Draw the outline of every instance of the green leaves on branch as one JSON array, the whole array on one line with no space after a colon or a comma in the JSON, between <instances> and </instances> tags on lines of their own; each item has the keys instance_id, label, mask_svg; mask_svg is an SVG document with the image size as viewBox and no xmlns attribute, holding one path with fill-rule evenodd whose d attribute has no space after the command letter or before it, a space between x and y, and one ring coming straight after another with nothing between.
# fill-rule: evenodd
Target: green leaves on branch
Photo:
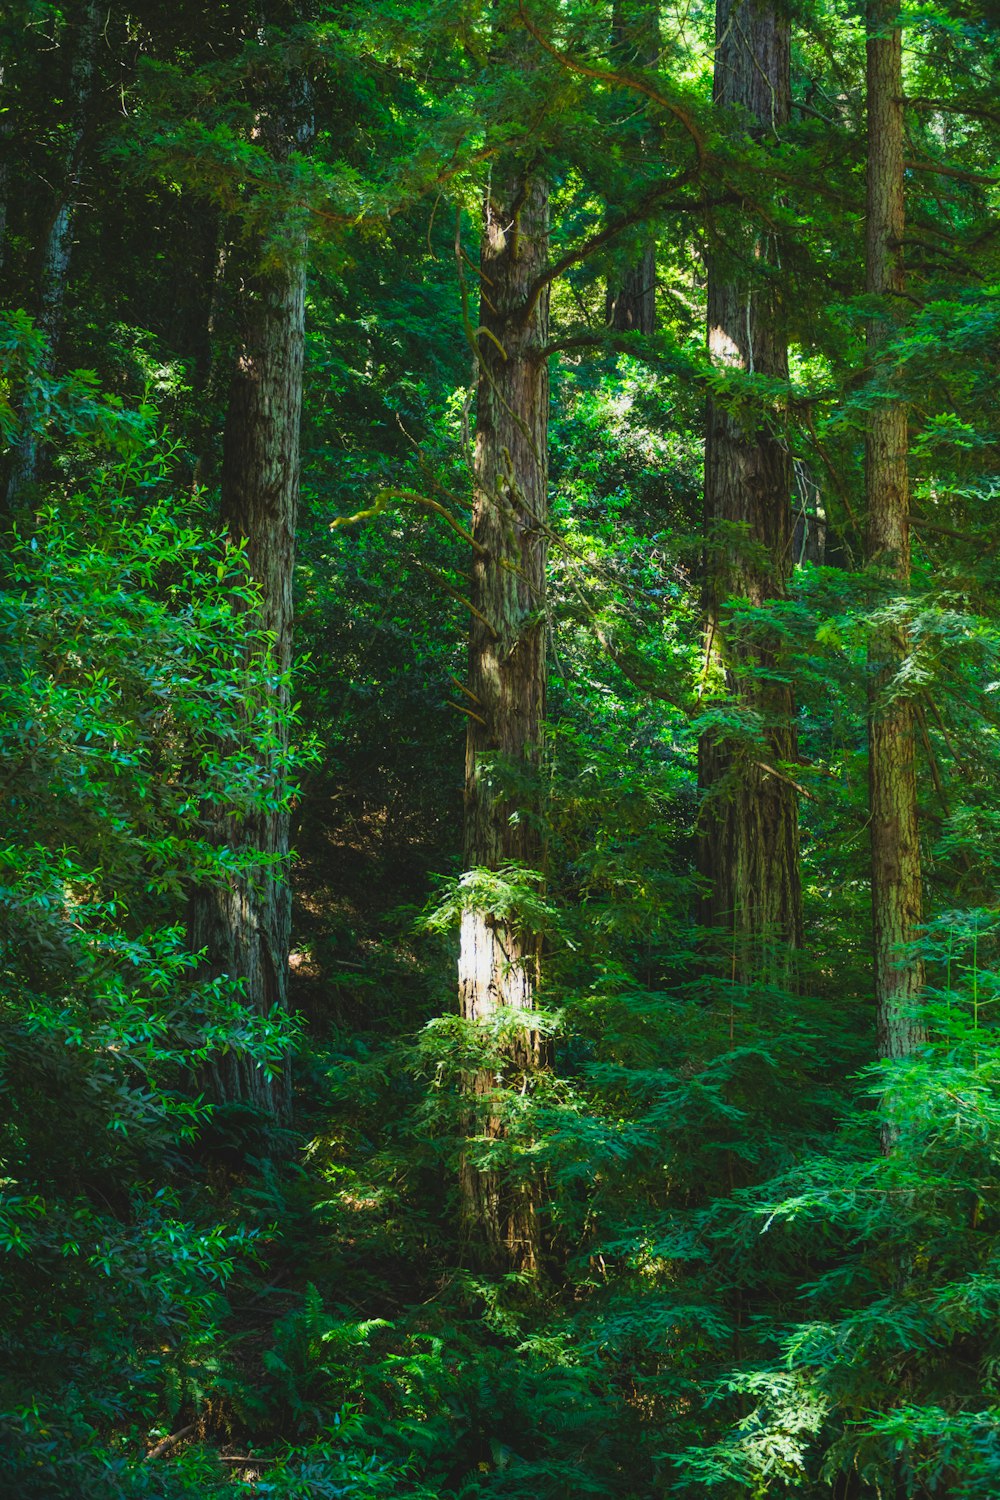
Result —
<instances>
[{"instance_id":1,"label":"green leaves on branch","mask_svg":"<svg viewBox=\"0 0 1000 1500\"><path fill-rule=\"evenodd\" d=\"M456 879L442 880L437 899L427 907L418 922L419 930L438 933L450 931L458 926L465 911L476 911L503 923L531 933L545 933L553 928L557 915L555 907L543 898L545 875L516 862L509 862L494 870L478 868L465 872Z\"/></svg>"}]
</instances>

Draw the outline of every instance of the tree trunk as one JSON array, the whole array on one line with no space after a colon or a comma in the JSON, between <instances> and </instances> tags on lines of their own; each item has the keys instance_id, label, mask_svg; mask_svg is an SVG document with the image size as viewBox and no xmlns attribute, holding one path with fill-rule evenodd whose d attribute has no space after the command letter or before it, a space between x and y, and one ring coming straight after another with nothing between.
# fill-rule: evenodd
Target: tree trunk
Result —
<instances>
[{"instance_id":1,"label":"tree trunk","mask_svg":"<svg viewBox=\"0 0 1000 1500\"><path fill-rule=\"evenodd\" d=\"M547 262L548 196L546 184L511 165L497 170L484 206L475 466L474 539L469 674L472 709L468 717L465 808L465 868L496 870L511 862L537 869L541 843L533 808L503 785L509 774L530 776L538 770L545 709L546 675L545 587L546 579L548 368L540 353L548 334L548 288L532 291ZM470 907L462 916L459 979L460 1014L470 1022L490 1023L505 1009L513 1013L515 1038L507 1043L503 1087L522 1089L543 1058L540 1040L522 1013L532 1011L539 975L540 939L515 919ZM479 1170L466 1152L460 1183L467 1237L484 1264L494 1269L535 1269L540 1258L535 1193L502 1170ZM486 1071L467 1081L475 1101L469 1134L502 1137L504 1127L494 1100L498 1079Z\"/></svg>"},{"instance_id":2,"label":"tree trunk","mask_svg":"<svg viewBox=\"0 0 1000 1500\"><path fill-rule=\"evenodd\" d=\"M886 626L874 631L870 646L869 768L874 972L878 1055L897 1058L911 1052L921 1039L921 1028L912 1011L923 984L923 962L900 954L901 946L914 941L921 918L922 901L912 705L906 698L884 701L907 646L898 627ZM868 322L867 337L868 364L876 372L898 324L905 279L902 251L904 227L904 129L902 95L902 47L895 0L871 0L868 12L867 71L868 143L867 210L867 291L884 304ZM877 399L869 415L866 437L867 549L869 565L885 578L907 587L910 565L907 409L903 400Z\"/></svg>"},{"instance_id":3,"label":"tree trunk","mask_svg":"<svg viewBox=\"0 0 1000 1500\"><path fill-rule=\"evenodd\" d=\"M10 89L7 64L0 62L0 99L4 104L0 117L0 271L2 271L6 260L7 250L7 231L11 174L11 166L9 156L13 130L13 113L7 101Z\"/></svg>"},{"instance_id":4,"label":"tree trunk","mask_svg":"<svg viewBox=\"0 0 1000 1500\"><path fill-rule=\"evenodd\" d=\"M647 335L654 334L656 325L656 244L650 239L645 245L635 262L627 268L619 283L608 283L605 316L608 326L618 331L634 331ZM612 18L612 59L617 67L637 64L641 67L652 67L658 60L660 49L658 6L648 0L615 0Z\"/></svg>"},{"instance_id":5,"label":"tree trunk","mask_svg":"<svg viewBox=\"0 0 1000 1500\"><path fill-rule=\"evenodd\" d=\"M38 327L46 335L47 347L38 372L44 377L53 371L64 318L65 297L72 247L73 224L82 169L84 136L92 91L97 43L103 14L95 0L86 0L81 12L68 88L70 115L62 183L42 249L38 278ZM13 506L21 492L36 481L38 466L38 432L27 410L23 434L15 448L8 477L6 497L8 506Z\"/></svg>"},{"instance_id":6,"label":"tree trunk","mask_svg":"<svg viewBox=\"0 0 1000 1500\"><path fill-rule=\"evenodd\" d=\"M625 272L617 286L608 285L605 316L608 326L618 331L633 331L648 335L655 333L656 323L655 293L656 289L656 252L654 243L647 243L637 260Z\"/></svg>"},{"instance_id":7,"label":"tree trunk","mask_svg":"<svg viewBox=\"0 0 1000 1500\"><path fill-rule=\"evenodd\" d=\"M227 321L224 311L227 304L226 275L231 249L228 234L229 228L220 212L210 238L211 249L203 273L209 288L195 361L192 384L199 410L192 441L195 458L192 477L193 488L212 487L218 480L217 413L223 399L227 367L232 354L231 342L219 330Z\"/></svg>"},{"instance_id":8,"label":"tree trunk","mask_svg":"<svg viewBox=\"0 0 1000 1500\"><path fill-rule=\"evenodd\" d=\"M795 562L800 565L806 562L822 566L826 556L827 518L820 485L815 481L806 462L797 458L793 463L794 481L794 529L792 547L792 556Z\"/></svg>"},{"instance_id":9,"label":"tree trunk","mask_svg":"<svg viewBox=\"0 0 1000 1500\"><path fill-rule=\"evenodd\" d=\"M707 660L722 664L731 696L748 721L747 735L739 740L709 729L699 741L699 783L704 795L698 862L705 884L701 921L732 933L735 975L745 978L786 973L786 952L801 945L801 901L796 790L780 773L781 763L796 759L792 690L778 678L777 649L758 639L748 645L731 631L724 608L726 598L742 598L758 608L783 597L792 560L791 462L778 410L735 415L710 399L707 414L705 490ZM787 122L790 104L789 21L767 0L717 0L715 103L747 112L755 136L774 134ZM767 276L751 275L753 266L767 264L770 250L759 228L746 224L741 247L749 267L744 275L710 265L708 293L708 347L713 362L784 381L788 374L787 344L781 330L777 297Z\"/></svg>"},{"instance_id":10,"label":"tree trunk","mask_svg":"<svg viewBox=\"0 0 1000 1500\"><path fill-rule=\"evenodd\" d=\"M244 279L241 340L232 379L223 441L222 518L234 542L245 542L249 573L261 590L259 625L273 636L272 662L257 664L287 678L274 689L274 742L260 772L261 784L273 788L280 803L289 747L287 676L293 655L293 583L299 480L306 271L305 229L290 224L283 239L281 267L259 271L259 247L251 247L255 270ZM213 816L216 838L251 859L253 873L232 877L226 887L199 888L192 898L190 938L195 950L206 949L209 972L241 981L248 1008L259 1016L286 1009L292 894L288 880L289 812L277 806L239 818L219 812ZM246 1052L231 1051L215 1061L211 1083L219 1101L249 1104L281 1119L289 1114L291 1081L289 1063L271 1080ZM286 120L267 122L261 132L278 160L307 139L304 130L294 135Z\"/></svg>"}]
</instances>

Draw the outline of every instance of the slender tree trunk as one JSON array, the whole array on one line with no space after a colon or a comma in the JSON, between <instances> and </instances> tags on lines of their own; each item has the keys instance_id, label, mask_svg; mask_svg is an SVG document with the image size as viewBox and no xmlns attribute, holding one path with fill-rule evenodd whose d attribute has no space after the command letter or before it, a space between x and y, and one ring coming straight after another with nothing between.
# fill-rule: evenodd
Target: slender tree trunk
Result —
<instances>
[{"instance_id":1,"label":"slender tree trunk","mask_svg":"<svg viewBox=\"0 0 1000 1500\"><path fill-rule=\"evenodd\" d=\"M220 333L220 324L225 324L224 309L226 302L226 273L231 250L228 234L229 227L219 213L211 240L211 258L205 269L209 288L203 326L194 369L193 388L198 399L199 411L193 442L195 458L192 480L194 489L211 486L218 479L218 461L215 447L218 409L224 397L225 376L231 351L230 342Z\"/></svg>"},{"instance_id":2,"label":"slender tree trunk","mask_svg":"<svg viewBox=\"0 0 1000 1500\"><path fill-rule=\"evenodd\" d=\"M634 331L648 335L654 334L656 325L656 244L650 239L643 247L637 259L626 270L619 284L610 283L607 289L605 318L608 325L617 331ZM656 63L660 50L658 6L648 0L615 0L612 18L612 58L618 66L633 64L648 68Z\"/></svg>"},{"instance_id":3,"label":"slender tree trunk","mask_svg":"<svg viewBox=\"0 0 1000 1500\"><path fill-rule=\"evenodd\" d=\"M751 726L745 738L731 739L711 729L699 741L699 784L705 796L700 835L700 868L706 891L701 914L703 923L732 932L737 974L748 978L774 969L775 944L787 951L801 944L801 902L796 791L780 773L780 763L795 760L792 690L778 679L776 651L758 640L749 645L734 636L723 608L727 598L740 597L759 607L783 596L792 560L791 462L778 411L734 415L712 400L707 411L705 493L707 662L722 663L731 695ZM788 119L790 103L789 23L770 0L717 0L714 98L720 106L743 109L760 138L779 131ZM744 235L746 274L711 265L708 292L708 347L714 363L784 380L788 374L787 347L770 278L750 272L756 261L762 270L771 253L764 233L748 223Z\"/></svg>"},{"instance_id":4,"label":"slender tree trunk","mask_svg":"<svg viewBox=\"0 0 1000 1500\"><path fill-rule=\"evenodd\" d=\"M886 626L875 631L870 647L869 773L874 965L877 1042L880 1057L902 1057L920 1043L922 1031L912 1011L923 984L923 962L903 955L900 947L914 940L921 918L922 900L912 705L907 698L884 699L907 646L898 627ZM904 132L902 90L902 49L896 0L871 0L868 10L867 72L868 144L867 209L867 290L883 304L867 325L868 363L876 372L898 324L905 279L902 249L904 226ZM904 401L890 397L873 404L866 433L867 548L869 564L884 577L906 588L910 570L907 410Z\"/></svg>"},{"instance_id":5,"label":"slender tree trunk","mask_svg":"<svg viewBox=\"0 0 1000 1500\"><path fill-rule=\"evenodd\" d=\"M92 92L96 53L103 15L96 0L85 0L80 16L68 89L70 115L62 182L42 248L38 279L38 327L46 335L47 351L39 372L43 376L52 373L62 330L77 196L82 170L84 137ZM14 451L7 484L7 506L13 505L23 489L36 481L38 466L38 433L27 411L24 432Z\"/></svg>"},{"instance_id":6,"label":"slender tree trunk","mask_svg":"<svg viewBox=\"0 0 1000 1500\"><path fill-rule=\"evenodd\" d=\"M0 63L0 127L0 272L4 268L7 252L7 231L11 174L9 155L13 131L13 117L9 102L10 86L9 69L6 64Z\"/></svg>"},{"instance_id":7,"label":"slender tree trunk","mask_svg":"<svg viewBox=\"0 0 1000 1500\"><path fill-rule=\"evenodd\" d=\"M222 516L232 540L245 543L250 574L261 589L260 625L273 636L272 668L277 675L290 672L293 650L293 583L299 480L306 271L306 231L289 224L282 246L282 265L264 272L256 268L244 280L241 342L235 362L224 433L222 481ZM288 880L289 812L279 805L241 819L218 812L214 817L216 837L252 860L252 873L231 878L226 887L200 888L191 898L190 937L195 950L206 949L210 973L241 981L248 1007L259 1016L286 1009L292 894ZM249 1104L280 1119L289 1113L291 1081L288 1063L278 1077L269 1080L246 1052L232 1051L214 1062L212 1084L219 1101ZM260 766L261 783L281 792L289 748L287 681L274 687L275 735L268 762ZM307 142L306 130L294 134L286 120L268 121L262 132L276 158Z\"/></svg>"},{"instance_id":8,"label":"slender tree trunk","mask_svg":"<svg viewBox=\"0 0 1000 1500\"><path fill-rule=\"evenodd\" d=\"M814 479L807 464L802 460L796 459L793 464L794 478L794 496L792 557L797 564L808 562L823 566L826 552L827 519L820 486Z\"/></svg>"},{"instance_id":9,"label":"slender tree trunk","mask_svg":"<svg viewBox=\"0 0 1000 1500\"><path fill-rule=\"evenodd\" d=\"M541 851L534 810L504 789L505 774L531 774L538 770L545 710L546 672L545 584L546 580L548 368L540 353L548 334L548 289L531 292L547 261L548 195L546 184L513 166L498 169L485 202L481 258L480 360L475 451L474 545L469 663L470 714L468 718L465 811L465 860L467 869L497 869L512 861L537 869ZM505 1008L515 1022L532 1009L539 977L540 939L512 918L469 907L462 916L459 979L460 1014L470 1022L491 1022ZM539 1235L534 1192L502 1171L477 1169L469 1151L461 1169L461 1192L467 1233L474 1252L492 1269L535 1269L539 1259ZM539 1037L526 1018L507 1047L504 1088L524 1087L543 1058ZM502 1137L504 1126L494 1099L497 1075L483 1071L467 1081L475 1102L469 1122L470 1134Z\"/></svg>"}]
</instances>

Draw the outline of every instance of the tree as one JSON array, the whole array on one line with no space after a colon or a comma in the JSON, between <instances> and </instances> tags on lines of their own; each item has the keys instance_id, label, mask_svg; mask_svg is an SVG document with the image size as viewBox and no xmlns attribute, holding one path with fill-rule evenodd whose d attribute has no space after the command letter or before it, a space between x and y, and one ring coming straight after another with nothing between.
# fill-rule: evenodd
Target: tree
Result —
<instances>
[{"instance_id":1,"label":"tree","mask_svg":"<svg viewBox=\"0 0 1000 1500\"><path fill-rule=\"evenodd\" d=\"M617 331L633 331L646 335L654 334L656 325L656 249L654 239L648 238L636 259L628 266L617 285L609 284L606 301L606 322ZM655 66L659 53L659 27L657 5L646 0L628 5L616 0L612 17L612 60L615 66Z\"/></svg>"},{"instance_id":2,"label":"tree","mask_svg":"<svg viewBox=\"0 0 1000 1500\"><path fill-rule=\"evenodd\" d=\"M709 925L727 929L750 948L739 962L744 972L760 961L761 944L801 944L801 911L796 790L780 766L795 759L792 691L781 678L774 645L755 636L742 637L730 624L725 601L740 598L758 610L783 596L791 562L791 461L779 407L766 395L748 400L738 415L721 396L708 402L705 465L706 573L704 595L708 659L719 665L746 729L739 737L711 725L699 740L699 784L705 796L700 835L700 869L707 886L702 919ZM788 362L769 235L744 217L736 224L735 249L716 248L708 270L708 353L720 370L738 370L773 381L787 380ZM771 0L719 0L716 15L715 103L747 121L754 141L777 138L790 113L789 22Z\"/></svg>"},{"instance_id":3,"label":"tree","mask_svg":"<svg viewBox=\"0 0 1000 1500\"><path fill-rule=\"evenodd\" d=\"M464 857L466 870L536 869L541 855L537 813L523 790L539 771L545 713L546 663L547 456L549 383L544 347L548 336L548 187L537 169L509 154L495 165L484 200L480 263L480 325L474 336L479 366L474 464L472 615L469 640ZM541 940L514 910L502 913L475 899L462 911L459 971L459 1013L471 1023L504 1025L507 1073L528 1076L540 1061L541 1045L529 1019L540 975ZM467 1149L461 1172L463 1208L471 1233L489 1264L534 1270L541 1251L532 1189L490 1166L478 1167ZM503 1134L493 1073L482 1068L470 1080L476 1132L495 1137ZM525 53L520 39L507 43L508 59Z\"/></svg>"},{"instance_id":4,"label":"tree","mask_svg":"<svg viewBox=\"0 0 1000 1500\"><path fill-rule=\"evenodd\" d=\"M921 918L922 898L912 702L899 691L898 670L906 652L905 631L895 618L874 630L870 645L869 776L871 821L871 874L877 1043L880 1057L899 1057L913 1050L922 1034L912 1009L924 981L922 960L900 950L914 941ZM867 291L878 303L867 325L867 356L875 379L881 384L905 293L903 242L905 221L902 41L894 0L871 0L867 14ZM867 423L865 458L868 563L891 588L906 589L910 576L908 422L906 404L891 388L876 389Z\"/></svg>"},{"instance_id":5,"label":"tree","mask_svg":"<svg viewBox=\"0 0 1000 1500\"><path fill-rule=\"evenodd\" d=\"M263 1017L286 1009L291 922L291 891L288 876L290 822L284 783L289 753L290 672L292 664L293 584L298 497L305 323L306 235L301 216L292 207L283 214L267 239L261 232L247 237L242 247L245 257L239 320L241 337L234 364L224 432L221 503L223 519L233 543L245 545L250 574L260 588L260 625L270 634L276 733L257 774L275 790L270 805L248 817L233 817L223 808L208 809L219 840L255 858L256 868L233 879L230 889L196 889L191 901L190 934L194 949L205 950L209 970L241 983L250 1010ZM272 79L268 104L258 110L256 132L276 169L288 169L293 153L309 144L313 128L307 91L300 80ZM289 1114L291 1082L288 1060L280 1074L269 1078L249 1055L231 1051L213 1063L213 1087L220 1100L250 1104L281 1119Z\"/></svg>"},{"instance_id":6,"label":"tree","mask_svg":"<svg viewBox=\"0 0 1000 1500\"><path fill-rule=\"evenodd\" d=\"M37 276L38 325L47 337L48 354L42 376L50 375L55 366L61 331L73 241L73 229L84 158L85 134L93 89L97 45L100 32L101 10L97 0L83 0L71 35L73 49L67 89L67 118L61 154L60 176L48 226L42 244ZM6 503L11 506L26 486L33 484L37 474L39 436L34 423L28 420L13 455L7 482ZM1 217L6 220L6 178L0 183ZM3 260L5 223L0 223L0 261Z\"/></svg>"}]
</instances>

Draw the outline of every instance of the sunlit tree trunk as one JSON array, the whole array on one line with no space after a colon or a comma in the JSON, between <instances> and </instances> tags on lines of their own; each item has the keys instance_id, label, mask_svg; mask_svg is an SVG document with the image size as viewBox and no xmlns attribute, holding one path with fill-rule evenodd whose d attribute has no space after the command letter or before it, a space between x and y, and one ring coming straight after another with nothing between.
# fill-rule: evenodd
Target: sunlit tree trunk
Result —
<instances>
[{"instance_id":1,"label":"sunlit tree trunk","mask_svg":"<svg viewBox=\"0 0 1000 1500\"><path fill-rule=\"evenodd\" d=\"M727 598L742 598L759 607L783 596L792 561L791 463L779 410L760 408L735 416L720 402L708 402L705 487L707 662L721 664L733 699L749 724L749 735L731 739L714 729L702 734L699 745L699 782L704 795L699 854L705 892L701 920L732 933L736 972L745 978L773 968L773 957L801 945L801 904L796 790L780 767L795 757L792 693L777 677L775 653L757 638L749 644L736 638L723 609ZM719 105L744 112L757 138L779 133L790 113L788 18L766 0L717 0L714 98ZM788 378L787 348L771 278L762 272L773 251L763 230L747 223L739 249L747 269L715 261L710 267L708 294L708 346L713 363L779 379Z\"/></svg>"},{"instance_id":2,"label":"sunlit tree trunk","mask_svg":"<svg viewBox=\"0 0 1000 1500\"><path fill-rule=\"evenodd\" d=\"M606 300L606 322L617 331L633 331L648 335L656 331L656 252L654 243L650 238L617 283L608 284ZM612 60L616 65L650 67L657 61L660 48L658 6L650 0L615 0L612 18Z\"/></svg>"},{"instance_id":3,"label":"sunlit tree trunk","mask_svg":"<svg viewBox=\"0 0 1000 1500\"><path fill-rule=\"evenodd\" d=\"M48 340L45 354L36 372L43 376L52 372L63 325L66 292L72 248L72 235L83 161L84 136L92 92L96 53L103 13L95 0L85 0L76 23L73 58L68 87L69 116L62 178L41 249L38 276L37 324ZM36 480L38 468L38 432L27 412L25 430L15 449L7 482L7 503L12 506L21 492Z\"/></svg>"},{"instance_id":4,"label":"sunlit tree trunk","mask_svg":"<svg viewBox=\"0 0 1000 1500\"><path fill-rule=\"evenodd\" d=\"M206 951L208 971L241 982L248 1008L259 1015L286 1010L291 918L291 893L288 876L289 812L281 803L289 749L287 676L293 655L293 582L299 482L306 281L306 239L304 226L287 223L281 238L281 265L262 271L259 246L247 247L249 266L243 280L238 347L229 397L223 443L222 518L233 541L245 544L249 573L260 589L259 625L272 635L274 738L267 759L257 768L262 791L273 793L272 806L238 818L219 808L209 814L214 835L249 860L249 873L231 877L227 885L197 890L192 898L190 936L193 948ZM290 1108L290 1072L287 1065L271 1080L246 1051L231 1051L213 1063L213 1089L220 1101L250 1104L280 1119ZM307 144L312 127L278 118L262 123L261 135L276 160Z\"/></svg>"},{"instance_id":5,"label":"sunlit tree trunk","mask_svg":"<svg viewBox=\"0 0 1000 1500\"><path fill-rule=\"evenodd\" d=\"M535 289L547 261L548 195L545 183L509 165L496 169L485 202L480 268L482 281L475 456L474 534L465 807L465 861L467 869L496 869L511 862L537 869L540 861L540 842L534 810L503 786L507 774L531 776L538 770L544 722L546 683L545 574L546 569L548 369L540 354L548 333L548 288ZM532 1010L539 978L540 938L514 919L469 906L462 916L459 980L460 1013L467 1021L490 1023L505 1009L514 1023L499 1080L504 1088L526 1088L541 1059L542 1046L525 1013ZM535 1269L540 1254L535 1191L501 1170L478 1169L473 1146L465 1154L461 1175L463 1209L471 1248L486 1264L499 1269ZM475 1102L469 1121L470 1135L502 1137L503 1121L492 1099L499 1085L496 1072L484 1070L466 1081Z\"/></svg>"},{"instance_id":6,"label":"sunlit tree trunk","mask_svg":"<svg viewBox=\"0 0 1000 1500\"><path fill-rule=\"evenodd\" d=\"M922 900L912 705L904 696L886 702L886 694L907 647L899 627L887 625L874 632L870 647L869 775L874 965L878 1051L882 1057L901 1057L918 1045L922 1032L912 1010L923 983L923 962L902 952L902 946L914 940L921 918ZM868 144L867 207L867 291L882 303L867 325L868 362L875 375L898 322L905 282L902 247L904 228L904 130L902 94L902 47L895 0L872 0L868 10L867 72ZM904 402L889 395L873 403L866 433L867 551L869 564L885 578L907 586L910 569L907 409Z\"/></svg>"}]
</instances>

